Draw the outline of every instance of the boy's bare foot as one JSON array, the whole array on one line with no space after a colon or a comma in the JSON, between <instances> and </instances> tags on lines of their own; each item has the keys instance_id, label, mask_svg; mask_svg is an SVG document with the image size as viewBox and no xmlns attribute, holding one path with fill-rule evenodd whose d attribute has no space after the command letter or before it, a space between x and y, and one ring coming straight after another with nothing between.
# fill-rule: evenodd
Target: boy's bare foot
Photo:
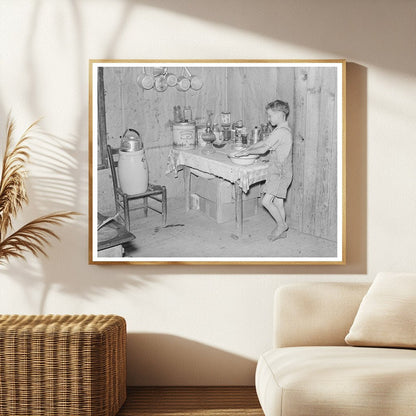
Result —
<instances>
[{"instance_id":1,"label":"boy's bare foot","mask_svg":"<svg viewBox=\"0 0 416 416\"><path fill-rule=\"evenodd\" d=\"M271 240L271 241L275 241L279 239L287 238L287 231L283 231L283 232L279 234L272 237Z\"/></svg>"},{"instance_id":2,"label":"boy's bare foot","mask_svg":"<svg viewBox=\"0 0 416 416\"><path fill-rule=\"evenodd\" d=\"M267 237L268 240L272 241L272 239L276 233L278 229L277 225Z\"/></svg>"},{"instance_id":3,"label":"boy's bare foot","mask_svg":"<svg viewBox=\"0 0 416 416\"><path fill-rule=\"evenodd\" d=\"M277 226L268 237L269 240L271 241L275 241L279 239L282 239L287 237L287 231L289 227L288 228L287 224L285 224L281 226Z\"/></svg>"}]
</instances>

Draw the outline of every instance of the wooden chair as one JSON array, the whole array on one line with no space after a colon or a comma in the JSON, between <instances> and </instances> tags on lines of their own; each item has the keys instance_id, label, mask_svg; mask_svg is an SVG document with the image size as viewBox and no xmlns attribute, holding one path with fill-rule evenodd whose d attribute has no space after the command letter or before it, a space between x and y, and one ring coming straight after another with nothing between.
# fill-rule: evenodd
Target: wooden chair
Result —
<instances>
[{"instance_id":1,"label":"wooden chair","mask_svg":"<svg viewBox=\"0 0 416 416\"><path fill-rule=\"evenodd\" d=\"M114 155L118 154L119 149L113 148L109 145L107 145L107 151L112 177L113 186L116 209L119 213L121 208L123 213L122 218L128 231L130 231L130 211L129 202L133 200L143 199L143 203L134 209L143 209L146 217L148 213L148 208L161 214L163 226L166 226L167 216L167 195L165 186L149 184L147 191L139 194L127 194L123 192L120 186L117 172L118 160L115 160ZM147 203L149 198L156 201L161 204L161 210Z\"/></svg>"}]
</instances>

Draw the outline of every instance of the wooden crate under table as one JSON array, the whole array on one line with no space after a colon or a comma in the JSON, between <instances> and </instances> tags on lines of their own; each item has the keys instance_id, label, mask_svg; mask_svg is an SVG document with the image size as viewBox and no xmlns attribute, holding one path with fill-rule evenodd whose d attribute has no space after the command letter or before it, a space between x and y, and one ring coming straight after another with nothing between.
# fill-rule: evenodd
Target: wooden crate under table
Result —
<instances>
[{"instance_id":1,"label":"wooden crate under table","mask_svg":"<svg viewBox=\"0 0 416 416\"><path fill-rule=\"evenodd\" d=\"M213 219L218 223L222 223L235 220L235 205L234 184L220 178L206 178L193 175L191 183L191 205L192 209L197 209L203 212L209 217ZM258 199L261 193L262 183L252 185L247 193L243 193L243 210L245 218L256 215L258 211Z\"/></svg>"}]
</instances>

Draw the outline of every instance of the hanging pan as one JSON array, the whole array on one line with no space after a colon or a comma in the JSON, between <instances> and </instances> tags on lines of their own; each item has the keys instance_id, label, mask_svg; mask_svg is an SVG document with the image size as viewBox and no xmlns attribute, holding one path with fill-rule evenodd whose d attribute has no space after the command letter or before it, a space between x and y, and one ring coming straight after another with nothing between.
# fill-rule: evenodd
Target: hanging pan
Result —
<instances>
[{"instance_id":1,"label":"hanging pan","mask_svg":"<svg viewBox=\"0 0 416 416\"><path fill-rule=\"evenodd\" d=\"M190 79L188 77L184 76L184 68L182 71L182 75L177 79L177 83L176 87L178 91L181 91L183 92L188 91L191 85Z\"/></svg>"},{"instance_id":2,"label":"hanging pan","mask_svg":"<svg viewBox=\"0 0 416 416\"><path fill-rule=\"evenodd\" d=\"M168 88L168 84L166 76L166 71L168 70L163 70L165 71L161 74L155 77L155 89L159 92L164 92Z\"/></svg>"},{"instance_id":3,"label":"hanging pan","mask_svg":"<svg viewBox=\"0 0 416 416\"><path fill-rule=\"evenodd\" d=\"M190 81L190 88L192 88L194 90L199 90L202 88L203 84L203 82L200 77L191 74L188 68L185 67L185 69L189 77Z\"/></svg>"},{"instance_id":4,"label":"hanging pan","mask_svg":"<svg viewBox=\"0 0 416 416\"><path fill-rule=\"evenodd\" d=\"M148 90L153 88L154 84L154 78L153 76L146 73L145 67L142 68L143 72L137 78L137 84L142 88L145 90Z\"/></svg>"}]
</instances>

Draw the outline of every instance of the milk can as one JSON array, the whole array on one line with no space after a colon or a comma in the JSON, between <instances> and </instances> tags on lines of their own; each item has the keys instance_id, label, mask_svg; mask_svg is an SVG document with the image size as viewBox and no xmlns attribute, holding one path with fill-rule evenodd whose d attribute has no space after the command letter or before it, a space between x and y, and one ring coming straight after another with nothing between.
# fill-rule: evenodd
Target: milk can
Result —
<instances>
[{"instance_id":1,"label":"milk can","mask_svg":"<svg viewBox=\"0 0 416 416\"><path fill-rule=\"evenodd\" d=\"M120 186L124 193L131 195L145 192L148 187L148 168L143 146L143 143L139 133L133 129L127 129L124 133L121 139L121 143L119 151L119 158L118 169Z\"/></svg>"}]
</instances>

